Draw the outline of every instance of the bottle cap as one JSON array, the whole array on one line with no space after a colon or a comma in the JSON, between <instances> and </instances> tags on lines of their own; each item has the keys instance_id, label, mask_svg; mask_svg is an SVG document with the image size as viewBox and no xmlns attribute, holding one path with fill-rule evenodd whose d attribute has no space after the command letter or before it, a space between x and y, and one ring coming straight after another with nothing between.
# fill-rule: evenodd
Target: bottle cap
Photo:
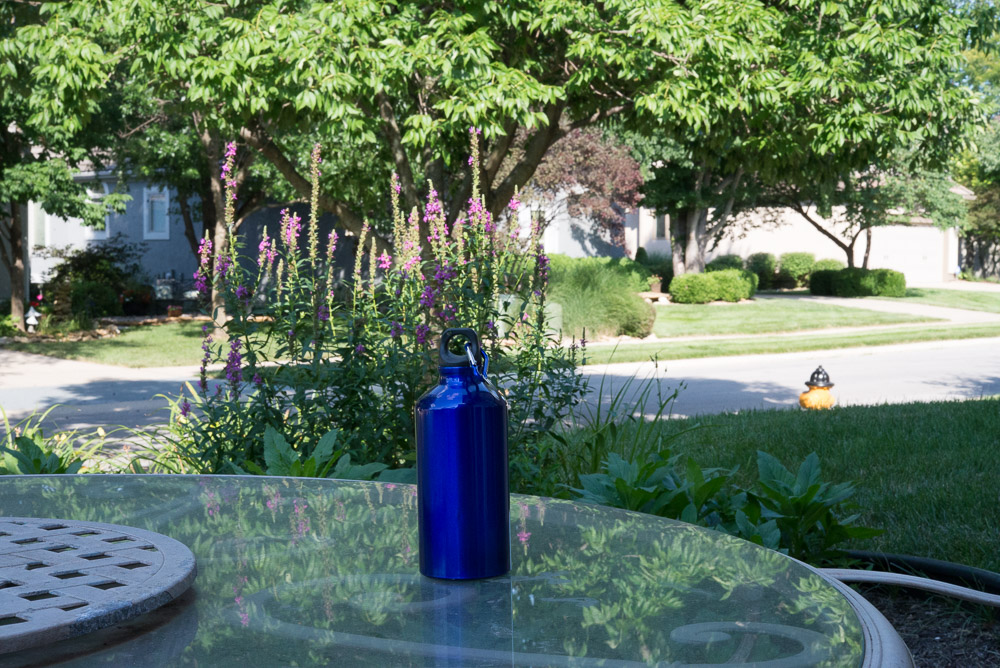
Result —
<instances>
[{"instance_id":1,"label":"bottle cap","mask_svg":"<svg viewBox=\"0 0 1000 668\"><path fill-rule=\"evenodd\" d=\"M453 353L449 350L448 345L452 338L457 336L465 338L471 348L472 354L478 365L482 367L483 359L478 334L472 328L449 328L444 331L439 342L439 367L466 367L471 366L468 354L464 351L460 354Z\"/></svg>"}]
</instances>

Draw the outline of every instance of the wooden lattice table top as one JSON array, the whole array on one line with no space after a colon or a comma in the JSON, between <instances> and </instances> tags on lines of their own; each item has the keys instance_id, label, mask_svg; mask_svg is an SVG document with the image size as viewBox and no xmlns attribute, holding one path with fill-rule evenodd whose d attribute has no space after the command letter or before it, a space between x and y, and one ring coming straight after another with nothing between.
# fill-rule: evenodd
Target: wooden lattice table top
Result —
<instances>
[{"instance_id":1,"label":"wooden lattice table top","mask_svg":"<svg viewBox=\"0 0 1000 668\"><path fill-rule=\"evenodd\" d=\"M0 517L0 654L49 643L100 629L148 612L176 598L190 586L196 574L195 557L186 546L169 537L136 528L103 523L52 519Z\"/></svg>"}]
</instances>

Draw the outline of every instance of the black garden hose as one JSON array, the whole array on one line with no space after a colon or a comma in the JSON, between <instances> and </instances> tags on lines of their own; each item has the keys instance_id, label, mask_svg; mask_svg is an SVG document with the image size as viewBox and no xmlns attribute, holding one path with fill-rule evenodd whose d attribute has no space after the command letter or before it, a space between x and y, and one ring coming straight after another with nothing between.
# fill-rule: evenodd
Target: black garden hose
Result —
<instances>
[{"instance_id":1,"label":"black garden hose","mask_svg":"<svg viewBox=\"0 0 1000 668\"><path fill-rule=\"evenodd\" d=\"M932 579L975 589L1000 596L1000 573L940 560L916 556L874 552L848 550L847 554L850 558L872 566L875 570L913 575L918 574Z\"/></svg>"}]
</instances>

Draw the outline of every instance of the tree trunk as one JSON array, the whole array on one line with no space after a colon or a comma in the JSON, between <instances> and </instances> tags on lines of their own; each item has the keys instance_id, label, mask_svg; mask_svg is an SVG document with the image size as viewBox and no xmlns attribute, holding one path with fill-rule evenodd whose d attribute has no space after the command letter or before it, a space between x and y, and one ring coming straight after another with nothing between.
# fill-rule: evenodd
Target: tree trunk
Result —
<instances>
[{"instance_id":1,"label":"tree trunk","mask_svg":"<svg viewBox=\"0 0 1000 668\"><path fill-rule=\"evenodd\" d=\"M869 226L866 230L866 246L864 255L863 260L862 268L866 269L868 268L870 252L871 249L872 231Z\"/></svg>"},{"instance_id":2,"label":"tree trunk","mask_svg":"<svg viewBox=\"0 0 1000 668\"><path fill-rule=\"evenodd\" d=\"M23 230L19 203L11 202L11 209L10 250L11 254L10 278L11 292L11 314L14 326L25 332L24 315L25 311L24 304L25 291L24 287L25 273Z\"/></svg>"},{"instance_id":3,"label":"tree trunk","mask_svg":"<svg viewBox=\"0 0 1000 668\"><path fill-rule=\"evenodd\" d=\"M687 226L688 214L687 210L676 210L670 216L670 231L671 253L673 272L674 276L683 275L686 271L685 257L683 244L687 236Z\"/></svg>"},{"instance_id":4,"label":"tree trunk","mask_svg":"<svg viewBox=\"0 0 1000 668\"><path fill-rule=\"evenodd\" d=\"M705 239L704 241L705 219L708 213L703 209L690 209L688 213L687 236L684 255L685 259L685 268L688 273L701 273L705 270L704 253Z\"/></svg>"}]
</instances>

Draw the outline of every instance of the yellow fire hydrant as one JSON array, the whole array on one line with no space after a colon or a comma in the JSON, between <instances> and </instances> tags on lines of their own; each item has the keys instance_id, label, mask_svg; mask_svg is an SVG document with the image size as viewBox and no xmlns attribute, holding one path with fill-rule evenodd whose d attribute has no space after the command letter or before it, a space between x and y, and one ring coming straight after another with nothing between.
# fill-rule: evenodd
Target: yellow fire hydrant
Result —
<instances>
[{"instance_id":1,"label":"yellow fire hydrant","mask_svg":"<svg viewBox=\"0 0 1000 668\"><path fill-rule=\"evenodd\" d=\"M830 409L835 405L836 401L830 391L834 384L830 382L829 375L820 365L812 374L809 381L805 383L809 390L800 394L799 399L800 405L804 408L813 410L824 409Z\"/></svg>"}]
</instances>

